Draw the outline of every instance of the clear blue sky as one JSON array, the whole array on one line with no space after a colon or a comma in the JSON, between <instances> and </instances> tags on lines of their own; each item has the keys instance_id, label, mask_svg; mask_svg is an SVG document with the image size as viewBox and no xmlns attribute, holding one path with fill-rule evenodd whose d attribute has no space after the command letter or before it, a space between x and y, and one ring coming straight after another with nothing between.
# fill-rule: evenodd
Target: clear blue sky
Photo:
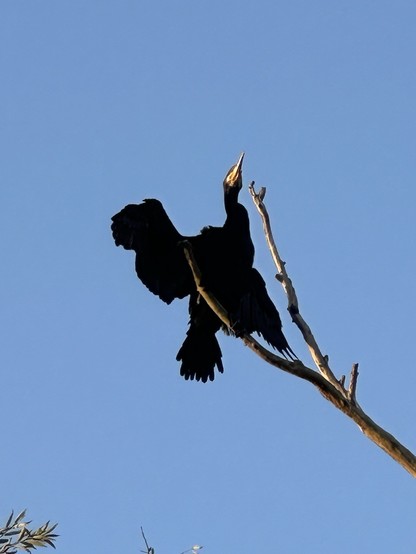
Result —
<instances>
[{"instance_id":1,"label":"clear blue sky","mask_svg":"<svg viewBox=\"0 0 416 554\"><path fill-rule=\"evenodd\" d=\"M0 463L0 519L26 506L34 522L59 521L59 554L139 552L141 524L157 554L176 554L199 542L207 554L270 552L288 554L407 553L416 551L415 481L319 395L313 387L265 365L238 341L221 335L226 373L209 385L182 381L175 356L187 326L187 302L179 301L168 307L149 293L135 278L132 253L114 247L109 228L110 217L126 204L157 196L183 234L195 234L203 225L223 223L222 177L243 149L246 153L244 180L267 186L267 202L280 248L299 295L301 308L338 375L349 372L352 362L360 362L359 402L377 421L415 451L416 383L414 362L416 297L415 202L416 150L415 5L414 1L278 1L3 0L0 5L1 247L1 351L2 431ZM250 212L257 263L284 318L285 332L294 350L309 364L310 358L286 312L286 302L266 248L258 216L246 190L240 195Z\"/></svg>"}]
</instances>

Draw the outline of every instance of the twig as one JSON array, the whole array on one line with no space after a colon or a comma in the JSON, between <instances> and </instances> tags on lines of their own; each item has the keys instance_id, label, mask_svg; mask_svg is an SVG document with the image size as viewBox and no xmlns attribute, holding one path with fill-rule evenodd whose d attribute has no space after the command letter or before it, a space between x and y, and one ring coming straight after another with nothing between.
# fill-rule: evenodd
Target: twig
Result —
<instances>
[{"instance_id":1,"label":"twig","mask_svg":"<svg viewBox=\"0 0 416 554\"><path fill-rule=\"evenodd\" d=\"M358 368L359 364L358 363L354 363L352 367L351 373L350 376L350 382L348 392L348 396L350 400L353 404L356 404L356 391L358 376L359 375Z\"/></svg>"},{"instance_id":2,"label":"twig","mask_svg":"<svg viewBox=\"0 0 416 554\"><path fill-rule=\"evenodd\" d=\"M154 548L150 547L149 546L146 538L144 532L143 527L141 527L141 530L142 536L144 540L146 547L146 552L142 551L140 551L145 553L143 554L155 554Z\"/></svg>"},{"instance_id":3,"label":"twig","mask_svg":"<svg viewBox=\"0 0 416 554\"><path fill-rule=\"evenodd\" d=\"M288 309L293 321L297 326L301 332L316 365L319 370L337 389L341 390L342 386L329 367L327 356L323 355L315 339L309 326L300 314L299 305L296 292L286 270L285 265L280 256L275 243L272 232L268 213L263 201L266 193L266 188L262 187L258 193L255 192L253 180L249 186L249 190L255 205L262 219L265 236L274 262L279 273L277 277L284 289L288 298Z\"/></svg>"}]
</instances>

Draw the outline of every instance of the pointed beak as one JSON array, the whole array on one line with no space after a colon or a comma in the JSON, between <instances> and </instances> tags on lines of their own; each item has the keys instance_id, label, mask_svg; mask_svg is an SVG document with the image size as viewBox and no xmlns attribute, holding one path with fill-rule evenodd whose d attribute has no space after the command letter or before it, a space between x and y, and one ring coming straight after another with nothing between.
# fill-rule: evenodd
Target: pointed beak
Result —
<instances>
[{"instance_id":1,"label":"pointed beak","mask_svg":"<svg viewBox=\"0 0 416 554\"><path fill-rule=\"evenodd\" d=\"M244 156L244 151L240 156L236 164L233 165L228 172L224 180L224 185L228 187L236 187L241 190L242 186L242 167Z\"/></svg>"},{"instance_id":2,"label":"pointed beak","mask_svg":"<svg viewBox=\"0 0 416 554\"><path fill-rule=\"evenodd\" d=\"M237 162L236 167L237 172L240 173L242 172L242 167L243 161L245 154L246 153L242 152Z\"/></svg>"}]
</instances>

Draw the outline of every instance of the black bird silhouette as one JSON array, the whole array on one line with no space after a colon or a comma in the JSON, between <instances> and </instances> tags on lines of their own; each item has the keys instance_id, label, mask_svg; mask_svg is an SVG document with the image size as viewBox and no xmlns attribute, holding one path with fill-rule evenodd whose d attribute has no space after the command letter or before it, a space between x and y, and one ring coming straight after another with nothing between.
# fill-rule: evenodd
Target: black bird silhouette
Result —
<instances>
[{"instance_id":1,"label":"black bird silhouette","mask_svg":"<svg viewBox=\"0 0 416 554\"><path fill-rule=\"evenodd\" d=\"M136 273L150 291L169 304L176 298L190 296L189 305L190 325L184 342L177 355L177 360L181 362L180 374L186 379L206 381L214 379L215 367L223 373L222 354L215 333L221 328L236 335L257 332L271 345L288 358L296 359L283 334L279 313L268 295L264 281L258 271L252 267L254 258L254 247L251 239L248 214L245 208L237 201L242 185L242 166L244 155L243 153L236 164L231 167L224 180L224 203L227 216L223 227L205 227L198 236L184 237L175 228L159 200L149 199L138 205L129 204L112 218L112 231L116 245L136 252ZM203 286L212 293L228 312L232 326L231 331L227 329L198 293L181 244L185 239L191 243L196 260L202 275Z\"/></svg>"}]
</instances>

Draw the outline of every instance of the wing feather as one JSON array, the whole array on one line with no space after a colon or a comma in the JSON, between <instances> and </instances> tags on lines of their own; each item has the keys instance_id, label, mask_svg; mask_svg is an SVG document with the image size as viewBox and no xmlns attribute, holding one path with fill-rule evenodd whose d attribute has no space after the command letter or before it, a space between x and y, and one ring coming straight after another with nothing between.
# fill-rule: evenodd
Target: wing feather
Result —
<instances>
[{"instance_id":1,"label":"wing feather","mask_svg":"<svg viewBox=\"0 0 416 554\"><path fill-rule=\"evenodd\" d=\"M160 201L153 199L148 199L139 205L129 204L113 217L111 227L114 240L117 246L122 246L126 249L136 251L136 260L135 264L137 275L146 287L165 302L169 304L176 298L183 298L191 293L193 282L192 276L184 255L180 242L186 239L177 230L169 218Z\"/></svg>"}]
</instances>

